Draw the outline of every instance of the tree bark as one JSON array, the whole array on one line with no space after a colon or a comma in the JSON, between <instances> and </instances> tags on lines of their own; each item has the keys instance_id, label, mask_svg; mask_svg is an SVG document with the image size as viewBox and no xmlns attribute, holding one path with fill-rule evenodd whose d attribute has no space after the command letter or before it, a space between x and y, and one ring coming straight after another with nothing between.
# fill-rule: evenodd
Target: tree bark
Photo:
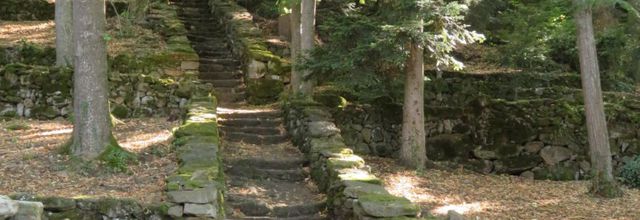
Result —
<instances>
[{"instance_id":1,"label":"tree bark","mask_svg":"<svg viewBox=\"0 0 640 220\"><path fill-rule=\"evenodd\" d=\"M405 89L403 111L403 119L400 156L400 162L406 166L418 169L423 169L427 160L426 151L426 136L424 122L424 58L424 50L418 44L412 43L410 46L410 56L407 62L407 73L405 85Z\"/></svg>"},{"instance_id":2,"label":"tree bark","mask_svg":"<svg viewBox=\"0 0 640 220\"><path fill-rule=\"evenodd\" d=\"M301 7L302 12L301 13L301 55L305 57L310 57L310 51L313 49L315 41L314 39L315 35L315 24L316 4L316 0L302 0ZM310 97L312 94L314 85L314 81L309 78L312 72L306 69L302 75L300 87L300 94L305 97Z\"/></svg>"},{"instance_id":3,"label":"tree bark","mask_svg":"<svg viewBox=\"0 0 640 220\"><path fill-rule=\"evenodd\" d=\"M296 67L298 59L299 61L301 50L301 4L296 1L291 1L291 7L292 11L290 16L291 34L291 46L290 44L291 52L291 60L293 64L291 72L291 86L293 94L299 94L302 80L302 74Z\"/></svg>"},{"instance_id":4,"label":"tree bark","mask_svg":"<svg viewBox=\"0 0 640 220\"><path fill-rule=\"evenodd\" d=\"M76 0L73 4L73 30L75 43L75 64L73 100L74 122L73 143L71 149L74 155L84 159L95 159L109 146L112 138L108 100L107 59L106 43L104 38L106 21L104 0Z\"/></svg>"},{"instance_id":5,"label":"tree bark","mask_svg":"<svg viewBox=\"0 0 640 220\"><path fill-rule=\"evenodd\" d=\"M577 29L577 42L579 53L580 66L585 109L588 138L592 167L592 183L591 192L595 195L605 197L615 197L621 195L621 191L614 178L612 172L612 161L605 115L601 89L599 68L595 43L592 16L592 9L586 0L574 0L576 7L575 18Z\"/></svg>"},{"instance_id":6,"label":"tree bark","mask_svg":"<svg viewBox=\"0 0 640 220\"><path fill-rule=\"evenodd\" d=\"M57 0L55 3L55 16L56 38L56 66L73 66L74 50L72 31L73 27L72 0Z\"/></svg>"}]
</instances>

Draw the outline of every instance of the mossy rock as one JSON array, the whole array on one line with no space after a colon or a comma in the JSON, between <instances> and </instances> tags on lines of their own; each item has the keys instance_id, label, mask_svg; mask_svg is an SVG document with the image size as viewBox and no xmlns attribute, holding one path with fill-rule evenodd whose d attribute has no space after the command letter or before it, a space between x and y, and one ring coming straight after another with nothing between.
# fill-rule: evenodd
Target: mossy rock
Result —
<instances>
[{"instance_id":1,"label":"mossy rock","mask_svg":"<svg viewBox=\"0 0 640 220\"><path fill-rule=\"evenodd\" d=\"M281 80L268 79L263 79L252 80L248 83L247 90L249 97L249 103L259 105L264 104L269 104L278 101L280 95L284 90L284 84Z\"/></svg>"},{"instance_id":2,"label":"mossy rock","mask_svg":"<svg viewBox=\"0 0 640 220\"><path fill-rule=\"evenodd\" d=\"M421 211L420 207L407 199L390 195L376 194L366 194L359 197L355 208L355 212L362 215L367 216L380 217L384 218L399 217L414 217L418 215Z\"/></svg>"},{"instance_id":3,"label":"mossy rock","mask_svg":"<svg viewBox=\"0 0 640 220\"><path fill-rule=\"evenodd\" d=\"M121 118L120 119L129 117L129 110L127 106L119 104L114 104L111 111L111 114L117 118Z\"/></svg>"},{"instance_id":4,"label":"mossy rock","mask_svg":"<svg viewBox=\"0 0 640 220\"><path fill-rule=\"evenodd\" d=\"M548 180L565 181L569 181L576 180L577 175L581 169L577 166L565 166L561 164L552 166L548 166L540 169L534 170L534 175L535 179Z\"/></svg>"},{"instance_id":5,"label":"mossy rock","mask_svg":"<svg viewBox=\"0 0 640 220\"><path fill-rule=\"evenodd\" d=\"M429 152L429 158L436 161L449 161L454 160L459 157L467 155L473 150L473 145L468 138L467 135L459 134L444 134L436 136L427 138L427 152Z\"/></svg>"},{"instance_id":6,"label":"mossy rock","mask_svg":"<svg viewBox=\"0 0 640 220\"><path fill-rule=\"evenodd\" d=\"M219 136L218 131L217 122L213 121L206 121L204 122L188 122L181 126L174 132L174 136L177 138L188 136L211 136L215 137Z\"/></svg>"}]
</instances>

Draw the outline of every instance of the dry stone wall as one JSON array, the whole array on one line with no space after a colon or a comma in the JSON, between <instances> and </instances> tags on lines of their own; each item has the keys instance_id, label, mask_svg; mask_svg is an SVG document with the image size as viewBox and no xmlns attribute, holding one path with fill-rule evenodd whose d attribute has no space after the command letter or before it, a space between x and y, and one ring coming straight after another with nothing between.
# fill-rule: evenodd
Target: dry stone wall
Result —
<instances>
[{"instance_id":1,"label":"dry stone wall","mask_svg":"<svg viewBox=\"0 0 640 220\"><path fill-rule=\"evenodd\" d=\"M377 219L381 218L398 219L416 219L420 214L420 208L405 198L393 196L384 188L381 180L371 174L363 159L355 154L345 143L329 112L319 103L292 100L285 105L286 125L295 145L297 145L310 161L311 177L318 185L320 190L326 193L328 197L327 202L331 217L335 219Z\"/></svg>"},{"instance_id":2,"label":"dry stone wall","mask_svg":"<svg viewBox=\"0 0 640 220\"><path fill-rule=\"evenodd\" d=\"M442 79L434 79L426 84L425 103L428 158L433 160L447 162L454 166L460 164L483 173L501 173L519 175L541 179L570 180L588 178L590 167L579 75L575 74L546 74L534 73L498 74L481 76L446 73ZM325 92L316 95L316 99L330 106L347 144L357 152L390 157L397 156L403 109L398 105L378 105L356 104L339 107L335 104L341 94ZM606 92L605 97L610 139L615 167L619 168L625 161L640 153L640 137L638 123L640 119L640 97L634 94Z\"/></svg>"},{"instance_id":3,"label":"dry stone wall","mask_svg":"<svg viewBox=\"0 0 640 220\"><path fill-rule=\"evenodd\" d=\"M179 167L175 174L167 178L167 197L171 203L167 214L174 218L191 217L196 217L210 219L224 219L224 192L225 186L223 168L220 156L220 140L218 129L216 111L217 104L215 97L198 97L192 99L185 123L174 132L176 139L174 143L179 161Z\"/></svg>"}]
</instances>

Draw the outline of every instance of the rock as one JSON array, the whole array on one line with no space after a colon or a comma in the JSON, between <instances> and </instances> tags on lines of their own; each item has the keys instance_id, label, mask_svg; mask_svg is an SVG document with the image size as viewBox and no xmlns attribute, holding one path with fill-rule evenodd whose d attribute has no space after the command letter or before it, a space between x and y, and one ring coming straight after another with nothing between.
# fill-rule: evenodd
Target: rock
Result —
<instances>
[{"instance_id":1,"label":"rock","mask_svg":"<svg viewBox=\"0 0 640 220\"><path fill-rule=\"evenodd\" d=\"M488 150L482 150L481 147L480 147L473 150L473 153L475 157L486 160L490 160L497 159L498 157L496 153L496 152Z\"/></svg>"},{"instance_id":2,"label":"rock","mask_svg":"<svg viewBox=\"0 0 640 220\"><path fill-rule=\"evenodd\" d=\"M537 166L543 160L537 155L518 155L520 156L515 156L504 158L499 159L495 161L495 169L497 173L516 174L529 170Z\"/></svg>"},{"instance_id":3,"label":"rock","mask_svg":"<svg viewBox=\"0 0 640 220\"><path fill-rule=\"evenodd\" d=\"M265 63L255 60L251 60L248 66L247 75L250 79L256 79L261 77L261 76L264 72L266 68L267 67Z\"/></svg>"},{"instance_id":4,"label":"rock","mask_svg":"<svg viewBox=\"0 0 640 220\"><path fill-rule=\"evenodd\" d=\"M387 195L367 194L360 197L355 208L355 213L365 216L369 216L382 218L389 217L396 217L415 216L420 213L420 209L417 205L413 204L405 198L398 197Z\"/></svg>"},{"instance_id":5,"label":"rock","mask_svg":"<svg viewBox=\"0 0 640 220\"><path fill-rule=\"evenodd\" d=\"M17 114L16 109L13 105L9 104L5 104L3 109L1 110L0 111L0 116L4 116L13 117Z\"/></svg>"},{"instance_id":6,"label":"rock","mask_svg":"<svg viewBox=\"0 0 640 220\"><path fill-rule=\"evenodd\" d=\"M0 196L0 219L3 219L8 218L15 215L18 211L18 204L17 202L12 200L8 197L4 196Z\"/></svg>"},{"instance_id":7,"label":"rock","mask_svg":"<svg viewBox=\"0 0 640 220\"><path fill-rule=\"evenodd\" d=\"M217 208L210 204L196 204L186 203L184 209L184 214L197 215L195 216L202 217L216 217L218 213L218 212Z\"/></svg>"},{"instance_id":8,"label":"rock","mask_svg":"<svg viewBox=\"0 0 640 220\"><path fill-rule=\"evenodd\" d=\"M531 153L537 153L544 147L544 143L540 141L533 141L535 142L530 142L526 143L524 147L526 151L526 152Z\"/></svg>"},{"instance_id":9,"label":"rock","mask_svg":"<svg viewBox=\"0 0 640 220\"><path fill-rule=\"evenodd\" d=\"M42 203L38 202L18 201L18 211L12 219L13 220L38 220L42 219L43 209L44 207Z\"/></svg>"},{"instance_id":10,"label":"rock","mask_svg":"<svg viewBox=\"0 0 640 220\"><path fill-rule=\"evenodd\" d=\"M526 171L522 173L521 172L520 177L521 177L527 180L534 180L535 176L534 172L530 171Z\"/></svg>"},{"instance_id":11,"label":"rock","mask_svg":"<svg viewBox=\"0 0 640 220\"><path fill-rule=\"evenodd\" d=\"M461 214L453 210L449 210L447 213L447 219L450 220L465 220L465 217Z\"/></svg>"},{"instance_id":12,"label":"rock","mask_svg":"<svg viewBox=\"0 0 640 220\"><path fill-rule=\"evenodd\" d=\"M181 69L184 70L198 70L199 66L199 62L193 61L183 61L181 64Z\"/></svg>"},{"instance_id":13,"label":"rock","mask_svg":"<svg viewBox=\"0 0 640 220\"><path fill-rule=\"evenodd\" d=\"M74 209L76 207L76 203L75 200L66 198L56 197L51 197L42 199L44 205L44 209L48 211L60 212Z\"/></svg>"},{"instance_id":14,"label":"rock","mask_svg":"<svg viewBox=\"0 0 640 220\"><path fill-rule=\"evenodd\" d=\"M591 171L591 165L589 161L584 160L579 162L579 166L582 171L589 172Z\"/></svg>"},{"instance_id":15,"label":"rock","mask_svg":"<svg viewBox=\"0 0 640 220\"><path fill-rule=\"evenodd\" d=\"M371 143L372 141L372 129L368 128L364 128L361 132L361 135L363 139L365 142L366 143Z\"/></svg>"},{"instance_id":16,"label":"rock","mask_svg":"<svg viewBox=\"0 0 640 220\"><path fill-rule=\"evenodd\" d=\"M194 203L203 204L208 203L215 202L217 198L217 190L210 188L201 189L190 191L173 191L167 192L168 200L175 203ZM186 213L186 206L185 211Z\"/></svg>"},{"instance_id":17,"label":"rock","mask_svg":"<svg viewBox=\"0 0 640 220\"><path fill-rule=\"evenodd\" d=\"M175 218L181 217L183 216L183 212L184 210L183 206L179 205L177 206L173 206L169 208L167 214L172 217L177 217Z\"/></svg>"},{"instance_id":18,"label":"rock","mask_svg":"<svg viewBox=\"0 0 640 220\"><path fill-rule=\"evenodd\" d=\"M308 125L309 132L311 137L329 137L340 133L340 131L336 126L334 123L326 121L317 121L315 122L310 122Z\"/></svg>"},{"instance_id":19,"label":"rock","mask_svg":"<svg viewBox=\"0 0 640 220\"><path fill-rule=\"evenodd\" d=\"M570 159L572 155L572 152L568 148L556 146L547 146L540 151L540 155L543 159L546 165L553 165L557 164L562 161Z\"/></svg>"},{"instance_id":20,"label":"rock","mask_svg":"<svg viewBox=\"0 0 640 220\"><path fill-rule=\"evenodd\" d=\"M25 108L24 104L20 103L18 103L16 107L16 112L18 116L24 116L24 110Z\"/></svg>"}]
</instances>

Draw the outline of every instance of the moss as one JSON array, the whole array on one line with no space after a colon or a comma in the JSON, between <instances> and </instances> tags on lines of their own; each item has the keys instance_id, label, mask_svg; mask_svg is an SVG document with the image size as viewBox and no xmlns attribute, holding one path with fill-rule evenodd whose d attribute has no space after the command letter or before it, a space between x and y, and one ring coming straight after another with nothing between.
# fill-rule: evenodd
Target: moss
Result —
<instances>
[{"instance_id":1,"label":"moss","mask_svg":"<svg viewBox=\"0 0 640 220\"><path fill-rule=\"evenodd\" d=\"M181 137L174 140L173 145L177 147L183 146L189 143L219 143L219 138L215 136L184 136L186 137Z\"/></svg>"},{"instance_id":2,"label":"moss","mask_svg":"<svg viewBox=\"0 0 640 220\"><path fill-rule=\"evenodd\" d=\"M14 131L19 130L27 130L32 128L26 122L19 120L21 121L12 121L8 123L6 123L8 124L4 127L8 130Z\"/></svg>"},{"instance_id":3,"label":"moss","mask_svg":"<svg viewBox=\"0 0 640 220\"><path fill-rule=\"evenodd\" d=\"M256 80L252 80L248 83L247 90L249 97L249 102L256 105L269 104L278 101L280 95L284 90L284 84L281 80L267 79L260 79Z\"/></svg>"},{"instance_id":4,"label":"moss","mask_svg":"<svg viewBox=\"0 0 640 220\"><path fill-rule=\"evenodd\" d=\"M137 161L136 155L123 149L117 142L115 138L112 135L111 139L110 144L106 146L105 150L98 156L98 160L103 161L108 168L115 172L126 172L128 169L128 165L129 163Z\"/></svg>"},{"instance_id":5,"label":"moss","mask_svg":"<svg viewBox=\"0 0 640 220\"><path fill-rule=\"evenodd\" d=\"M174 132L174 136L177 138L188 136L209 136L218 137L217 122L213 121L206 121L204 122L188 122L181 126Z\"/></svg>"},{"instance_id":6,"label":"moss","mask_svg":"<svg viewBox=\"0 0 640 220\"><path fill-rule=\"evenodd\" d=\"M111 109L111 114L117 118L127 118L129 115L129 109L124 105L118 104L114 104L112 110Z\"/></svg>"},{"instance_id":7,"label":"moss","mask_svg":"<svg viewBox=\"0 0 640 220\"><path fill-rule=\"evenodd\" d=\"M608 180L604 177L602 173L593 173L592 185L590 186L589 193L597 197L608 198L612 198L623 197L624 193L618 184L615 180Z\"/></svg>"}]
</instances>

